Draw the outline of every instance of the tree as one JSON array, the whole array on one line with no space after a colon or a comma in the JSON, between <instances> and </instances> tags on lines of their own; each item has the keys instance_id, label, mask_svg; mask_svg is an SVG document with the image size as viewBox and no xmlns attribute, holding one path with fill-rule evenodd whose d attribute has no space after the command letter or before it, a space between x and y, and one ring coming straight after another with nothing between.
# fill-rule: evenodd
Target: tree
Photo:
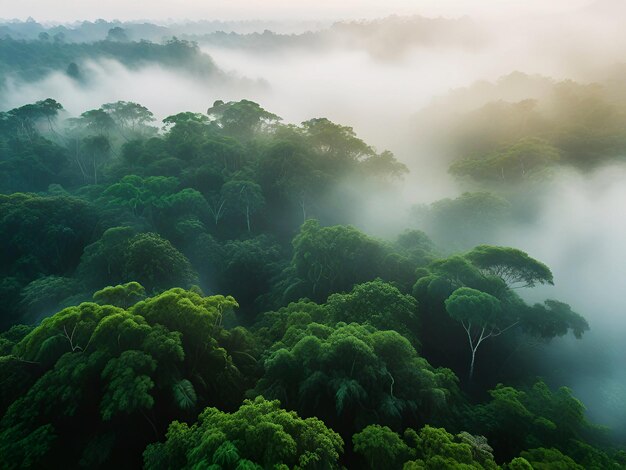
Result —
<instances>
[{"instance_id":1,"label":"tree","mask_svg":"<svg viewBox=\"0 0 626 470\"><path fill-rule=\"evenodd\" d=\"M56 289L47 290L55 283L57 287L68 286L73 283L69 278L77 266L84 248L91 240L96 222L96 214L94 208L82 199L63 196L40 196L32 194L17 193L10 195L0 195L0 242L4 248L0 253L0 290L3 300L0 304L0 328L7 328L19 320L26 311L32 308L31 312L35 317L40 313L49 313L54 306L44 298L49 294L61 301L62 292L51 292ZM33 281L48 276L56 276L33 284L27 294L20 291Z\"/></svg>"},{"instance_id":2,"label":"tree","mask_svg":"<svg viewBox=\"0 0 626 470\"><path fill-rule=\"evenodd\" d=\"M362 162L362 166L366 173L377 178L390 180L400 178L405 174L409 172L408 168L402 163L397 160L392 152L386 150L380 154L376 154L369 157Z\"/></svg>"},{"instance_id":3,"label":"tree","mask_svg":"<svg viewBox=\"0 0 626 470\"><path fill-rule=\"evenodd\" d=\"M86 154L91 156L93 172L93 178L94 184L98 185L98 172L110 155L111 149L111 143L108 137L102 135L86 136L82 142L82 149Z\"/></svg>"},{"instance_id":4,"label":"tree","mask_svg":"<svg viewBox=\"0 0 626 470\"><path fill-rule=\"evenodd\" d=\"M233 179L225 183L221 189L221 193L228 207L232 208L236 211L242 213L245 217L248 232L251 232L250 218L265 202L260 186L252 181L248 180Z\"/></svg>"},{"instance_id":5,"label":"tree","mask_svg":"<svg viewBox=\"0 0 626 470\"><path fill-rule=\"evenodd\" d=\"M567 334L570 330L579 338L589 327L583 317L572 311L570 307L557 301L547 301L545 305L528 306L513 290L520 282L524 286L532 286L536 283L552 283L552 275L548 267L531 258L526 253L510 248L494 247L483 245L463 256L454 256L433 261L414 285L413 294L426 309L438 309L442 307L449 317L462 326L470 348L470 380L473 376L476 353L484 341L519 326L524 333L548 339ZM439 321L437 334L451 330L452 326Z\"/></svg>"},{"instance_id":6,"label":"tree","mask_svg":"<svg viewBox=\"0 0 626 470\"><path fill-rule=\"evenodd\" d=\"M445 302L446 309L452 318L460 322L466 332L471 352L471 358L469 372L469 379L473 377L476 352L483 341L501 334L516 325L518 321L503 318L500 301L491 295L471 288L463 287L455 290Z\"/></svg>"},{"instance_id":7,"label":"tree","mask_svg":"<svg viewBox=\"0 0 626 470\"><path fill-rule=\"evenodd\" d=\"M272 280L280 271L281 251L276 241L266 235L261 235L257 237L245 240L233 240L226 243L223 248L223 265L220 273L216 280L221 291L235 296L246 310L254 312L259 306L256 302L258 298L269 290Z\"/></svg>"},{"instance_id":8,"label":"tree","mask_svg":"<svg viewBox=\"0 0 626 470\"><path fill-rule=\"evenodd\" d=\"M480 243L490 241L501 227L511 221L511 203L499 196L486 192L467 192L454 199L448 198L436 201L428 206L415 206L412 211L419 225L439 244L448 249L466 249Z\"/></svg>"},{"instance_id":9,"label":"tree","mask_svg":"<svg viewBox=\"0 0 626 470\"><path fill-rule=\"evenodd\" d=\"M575 337L580 339L585 331L589 331L589 324L581 315L573 311L568 304L554 300L547 300L542 304L536 304L528 310L522 322L522 326L526 332L532 335L543 338L551 338L566 335L570 329Z\"/></svg>"},{"instance_id":10,"label":"tree","mask_svg":"<svg viewBox=\"0 0 626 470\"><path fill-rule=\"evenodd\" d=\"M411 450L398 434L392 431L389 427L377 425L369 425L360 432L353 435L354 453L361 454L367 463L369 468L373 470L385 468L392 469L401 468L404 463L408 460L412 454Z\"/></svg>"},{"instance_id":11,"label":"tree","mask_svg":"<svg viewBox=\"0 0 626 470\"><path fill-rule=\"evenodd\" d=\"M248 100L242 100L238 102L231 102L225 103L219 99L207 110L207 114L218 123L225 133L243 140L250 140L256 132L260 131L264 126L268 126L282 119L280 117L263 109L259 104Z\"/></svg>"},{"instance_id":12,"label":"tree","mask_svg":"<svg viewBox=\"0 0 626 470\"><path fill-rule=\"evenodd\" d=\"M136 231L130 227L114 227L106 230L98 240L91 244L85 247L77 270L80 277L86 285L92 288L98 288L105 284L120 284L131 280L126 278L125 265L125 259L126 249L130 240L136 235Z\"/></svg>"},{"instance_id":13,"label":"tree","mask_svg":"<svg viewBox=\"0 0 626 470\"><path fill-rule=\"evenodd\" d=\"M336 124L325 118L318 118L306 121L302 123L302 127L308 139L317 151L324 155L331 162L335 160L334 164L340 167L346 163L358 161L364 158L373 156L375 153L372 148L356 136L354 130L350 127Z\"/></svg>"},{"instance_id":14,"label":"tree","mask_svg":"<svg viewBox=\"0 0 626 470\"><path fill-rule=\"evenodd\" d=\"M94 109L83 112L78 118L73 118L68 120L71 127L78 132L86 133L89 135L104 136L108 136L111 131L115 128L115 122L111 116L104 109L98 108L100 109Z\"/></svg>"},{"instance_id":15,"label":"tree","mask_svg":"<svg viewBox=\"0 0 626 470\"><path fill-rule=\"evenodd\" d=\"M329 296L325 305L329 313L331 322L339 322L369 324L380 330L395 330L410 340L415 347L419 346L418 336L417 303L413 297L403 294L394 286L379 279L356 285L350 293L336 293Z\"/></svg>"},{"instance_id":16,"label":"tree","mask_svg":"<svg viewBox=\"0 0 626 470\"><path fill-rule=\"evenodd\" d=\"M284 199L299 206L302 214L302 223L309 217L307 211L315 200L318 192L327 186L332 176L321 171L316 165L314 157L300 135L295 136L289 135L289 139L281 140L272 143L262 156L259 166L260 180L265 192L277 198Z\"/></svg>"},{"instance_id":17,"label":"tree","mask_svg":"<svg viewBox=\"0 0 626 470\"><path fill-rule=\"evenodd\" d=\"M552 448L548 449L544 448L538 448L527 451L523 451L520 455L520 458L526 460L530 465L532 469L539 470L584 470L583 466L579 465L572 459L568 456L563 454L557 449Z\"/></svg>"},{"instance_id":18,"label":"tree","mask_svg":"<svg viewBox=\"0 0 626 470\"><path fill-rule=\"evenodd\" d=\"M416 460L407 462L404 467L405 470L424 470L433 468L450 469L458 468L494 470L498 468L493 458L490 447L482 436L473 436L466 432L454 436L442 428L437 428L426 425L418 433L411 429L405 430L405 440L409 442L411 447L415 448Z\"/></svg>"},{"instance_id":19,"label":"tree","mask_svg":"<svg viewBox=\"0 0 626 470\"><path fill-rule=\"evenodd\" d=\"M598 430L588 423L585 417L585 407L566 386L553 391L542 381L538 381L534 385L520 389L499 384L489 392L491 400L485 404L477 406L469 416L471 424L478 432L485 435L494 446L499 459L508 460L520 454L522 450L535 448L542 445L557 448L569 455L578 455L581 460L590 457L583 444L586 440L594 440L598 438ZM598 456L591 457L597 460Z\"/></svg>"},{"instance_id":20,"label":"tree","mask_svg":"<svg viewBox=\"0 0 626 470\"><path fill-rule=\"evenodd\" d=\"M450 166L450 173L456 176L467 176L479 182L498 182L504 184L510 184L542 176L548 169L560 160L560 151L545 140L534 139L523 139L487 155L476 158L469 158L458 160Z\"/></svg>"},{"instance_id":21,"label":"tree","mask_svg":"<svg viewBox=\"0 0 626 470\"><path fill-rule=\"evenodd\" d=\"M458 469L495 470L499 468L494 460L491 448L483 436L474 436L466 432L462 432L456 436L449 433L443 428L438 428L426 425L418 432L411 428L406 429L402 437L388 428L375 425L371 425L353 436L355 452L365 458L368 468L375 469L383 468L413 470L442 469Z\"/></svg>"},{"instance_id":22,"label":"tree","mask_svg":"<svg viewBox=\"0 0 626 470\"><path fill-rule=\"evenodd\" d=\"M350 226L341 226L321 227L318 221L310 219L303 224L298 235L293 240L293 254L292 265L298 278L295 282L305 283L307 295L316 300L324 300L330 293L350 290L354 284L374 279L381 274L381 265L385 254L385 247L376 240L369 237Z\"/></svg>"},{"instance_id":23,"label":"tree","mask_svg":"<svg viewBox=\"0 0 626 470\"><path fill-rule=\"evenodd\" d=\"M219 296L205 297L195 292L173 289L160 295L139 302L128 309L88 302L67 308L44 320L32 330L14 331L5 338L13 343L9 355L0 357L0 398L11 400L0 422L0 451L4 467L11 469L29 466L77 467L89 462L102 466L137 466L147 443L165 438L166 424L175 419L188 419L198 406L233 407L242 400L243 381L229 350L225 349L220 339L227 336L220 325L222 316L237 305L233 298ZM5 387L14 387L18 393L6 393ZM238 342L229 337L228 345Z\"/></svg>"},{"instance_id":24,"label":"tree","mask_svg":"<svg viewBox=\"0 0 626 470\"><path fill-rule=\"evenodd\" d=\"M9 121L14 121L9 125L16 126L17 133L24 133L31 141L37 133L37 127L43 120L47 123L50 131L53 131L53 121L57 118L59 113L63 108L62 104L51 98L44 99L32 104L28 104L18 108L15 108L5 113L5 118Z\"/></svg>"},{"instance_id":25,"label":"tree","mask_svg":"<svg viewBox=\"0 0 626 470\"><path fill-rule=\"evenodd\" d=\"M31 282L22 289L21 294L22 299L20 303L25 315L20 320L26 323L38 321L41 317L54 312L62 305L66 299L80 292L80 283L76 280L71 278L52 275L39 278Z\"/></svg>"},{"instance_id":26,"label":"tree","mask_svg":"<svg viewBox=\"0 0 626 470\"><path fill-rule=\"evenodd\" d=\"M136 282L131 282L120 285L106 287L98 291L93 294L93 300L97 303L103 305L112 305L124 308L128 308L144 298L145 298L146 294L144 287L140 284Z\"/></svg>"},{"instance_id":27,"label":"tree","mask_svg":"<svg viewBox=\"0 0 626 470\"><path fill-rule=\"evenodd\" d=\"M448 369L435 369L419 356L408 340L395 331L378 331L368 325L338 323L335 327L314 323L306 323L306 317L302 317L287 329L282 339L273 345L264 363L264 373L252 393L279 400L289 409L294 409L304 416L318 416L344 436L348 436L367 425L376 423L397 428L407 422L422 422L437 413L441 417L446 406L451 412L455 407L457 378Z\"/></svg>"},{"instance_id":28,"label":"tree","mask_svg":"<svg viewBox=\"0 0 626 470\"><path fill-rule=\"evenodd\" d=\"M137 235L130 240L124 254L124 270L126 279L135 279L150 291L161 291L176 285L184 287L197 283L197 276L187 258L175 248L165 239L154 233L145 233Z\"/></svg>"},{"instance_id":29,"label":"tree","mask_svg":"<svg viewBox=\"0 0 626 470\"><path fill-rule=\"evenodd\" d=\"M155 119L153 113L147 108L137 103L122 101L116 101L118 102L105 104L100 108L111 116L124 139L129 140L135 138L144 138L156 133L156 129L150 125Z\"/></svg>"},{"instance_id":30,"label":"tree","mask_svg":"<svg viewBox=\"0 0 626 470\"><path fill-rule=\"evenodd\" d=\"M464 256L485 273L491 275L497 276L507 283L510 288L521 288L533 287L537 284L548 284L553 285L553 277L549 268L544 264L532 258L526 253L520 250L514 248L485 245L479 245Z\"/></svg>"},{"instance_id":31,"label":"tree","mask_svg":"<svg viewBox=\"0 0 626 470\"><path fill-rule=\"evenodd\" d=\"M128 38L125 30L118 26L110 29L109 30L107 34L106 40L109 41L113 41L124 42L128 41Z\"/></svg>"},{"instance_id":32,"label":"tree","mask_svg":"<svg viewBox=\"0 0 626 470\"><path fill-rule=\"evenodd\" d=\"M343 450L343 442L340 436L327 427L317 418L302 419L296 413L282 410L278 401L267 401L262 396L251 400L245 400L239 409L232 413L226 413L215 408L207 408L200 415L197 423L190 426L175 421L170 425L165 443L150 444L144 453L144 468L151 470L180 468L185 469L205 467L248 469L273 468L321 468L336 469L340 468L338 460Z\"/></svg>"}]
</instances>

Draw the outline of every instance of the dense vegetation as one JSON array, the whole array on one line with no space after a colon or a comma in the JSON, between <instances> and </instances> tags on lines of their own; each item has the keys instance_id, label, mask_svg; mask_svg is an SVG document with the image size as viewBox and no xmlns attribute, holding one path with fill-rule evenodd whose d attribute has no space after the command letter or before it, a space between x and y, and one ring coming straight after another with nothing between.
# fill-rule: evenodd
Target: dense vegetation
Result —
<instances>
[{"instance_id":1,"label":"dense vegetation","mask_svg":"<svg viewBox=\"0 0 626 470\"><path fill-rule=\"evenodd\" d=\"M160 43L165 39L175 37L208 45L245 50L252 50L256 53L270 55L278 51L293 50L305 51L316 50L328 50L338 46L345 49L363 49L376 59L395 59L417 46L476 47L483 46L487 37L478 24L468 18L453 19L443 18L431 18L415 15L407 17L391 16L375 20L343 21L332 23L325 21L300 22L283 32L285 25L275 21L200 21L160 25L143 22L128 22L97 20L93 22L85 21L69 25L47 25L38 23L34 20L24 21L0 22L0 37L7 36L20 40L51 40L57 42L89 43L110 40L119 42L145 40Z\"/></svg>"},{"instance_id":2,"label":"dense vegetation","mask_svg":"<svg viewBox=\"0 0 626 470\"><path fill-rule=\"evenodd\" d=\"M578 339L590 328L586 320L559 299L528 305L517 290L555 282L550 267L515 248L482 244L454 251L446 237L410 229L391 241L374 238L352 226L367 194L388 188L408 170L391 152L372 149L349 128L319 117L291 126L253 101L215 102L205 114L185 112L166 117L160 130L150 110L134 102L109 103L63 122L62 105L50 99L0 113L0 329L0 454L4 468L202 468L221 469L294 468L591 468L625 468L626 456L607 431L586 421L583 404L566 388L553 389L532 375L532 365L516 352L527 337L545 341L572 333ZM464 232L466 210L454 210L454 201L445 201L427 210L430 223ZM463 195L463 204L492 207L506 214L507 202L487 193Z\"/></svg>"},{"instance_id":3,"label":"dense vegetation","mask_svg":"<svg viewBox=\"0 0 626 470\"><path fill-rule=\"evenodd\" d=\"M143 40L136 42L115 39L115 36L93 42L79 43L65 42L64 33L60 32L52 36L44 32L37 40L14 39L10 36L0 37L0 86L7 77L15 76L21 80L32 81L40 79L52 72L62 72L79 83L87 81L90 77L87 62L95 60L114 60L131 69L151 64L156 64L174 70L184 69L186 73L203 78L219 78L221 73L215 65L210 57L202 53L196 43L178 39L174 37L161 44Z\"/></svg>"},{"instance_id":4,"label":"dense vegetation","mask_svg":"<svg viewBox=\"0 0 626 470\"><path fill-rule=\"evenodd\" d=\"M503 77L496 83L479 82L467 89L457 90L438 100L430 107L422 111L420 119L446 123L434 131L442 141L453 161L448 171L471 187L499 186L503 188L548 179L557 167L567 166L587 170L612 161L623 160L626 149L626 102L622 86L624 65L615 67L601 82L584 84L570 80L559 81L539 76L531 76L518 72Z\"/></svg>"}]
</instances>

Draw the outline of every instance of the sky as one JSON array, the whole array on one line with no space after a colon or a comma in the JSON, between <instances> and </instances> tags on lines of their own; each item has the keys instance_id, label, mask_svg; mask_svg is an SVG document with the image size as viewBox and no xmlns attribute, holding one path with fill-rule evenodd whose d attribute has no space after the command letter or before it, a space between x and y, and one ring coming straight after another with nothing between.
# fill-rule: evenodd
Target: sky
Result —
<instances>
[{"instance_id":1,"label":"sky","mask_svg":"<svg viewBox=\"0 0 626 470\"><path fill-rule=\"evenodd\" d=\"M110 19L129 20L145 19L156 20L180 20L184 19L199 20L233 20L272 19L276 20L293 19L329 19L370 18L396 14L400 15L417 14L428 16L461 16L466 15L486 17L513 16L523 14L539 14L559 12L579 8L593 0L383 0L152 0L148 1L128 0L0 0L0 18L9 19L15 18L24 20L30 16L39 21L67 22L78 20Z\"/></svg>"}]
</instances>

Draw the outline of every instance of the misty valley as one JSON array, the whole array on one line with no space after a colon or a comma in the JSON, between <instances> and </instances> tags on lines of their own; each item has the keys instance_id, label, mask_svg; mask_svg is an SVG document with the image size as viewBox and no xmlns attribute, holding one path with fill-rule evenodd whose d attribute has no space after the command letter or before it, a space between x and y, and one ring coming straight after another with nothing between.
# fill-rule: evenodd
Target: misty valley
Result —
<instances>
[{"instance_id":1,"label":"misty valley","mask_svg":"<svg viewBox=\"0 0 626 470\"><path fill-rule=\"evenodd\" d=\"M288 18L172 20L0 20L0 469L116 468L238 470L273 469L538 469L626 469L626 357L623 289L626 284L626 38L621 31L626 9L619 1L601 0L551 13L514 17L395 15L362 19Z\"/></svg>"}]
</instances>

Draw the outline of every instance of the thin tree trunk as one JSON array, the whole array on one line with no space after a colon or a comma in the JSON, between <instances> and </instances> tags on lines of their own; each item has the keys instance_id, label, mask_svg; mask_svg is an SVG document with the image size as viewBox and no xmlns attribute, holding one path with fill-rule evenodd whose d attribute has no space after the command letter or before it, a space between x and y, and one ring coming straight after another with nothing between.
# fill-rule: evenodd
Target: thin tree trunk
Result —
<instances>
[{"instance_id":1,"label":"thin tree trunk","mask_svg":"<svg viewBox=\"0 0 626 470\"><path fill-rule=\"evenodd\" d=\"M300 203L302 210L303 219L303 223L306 222L307 218L306 214L306 210L304 198L302 198L300 202Z\"/></svg>"}]
</instances>

